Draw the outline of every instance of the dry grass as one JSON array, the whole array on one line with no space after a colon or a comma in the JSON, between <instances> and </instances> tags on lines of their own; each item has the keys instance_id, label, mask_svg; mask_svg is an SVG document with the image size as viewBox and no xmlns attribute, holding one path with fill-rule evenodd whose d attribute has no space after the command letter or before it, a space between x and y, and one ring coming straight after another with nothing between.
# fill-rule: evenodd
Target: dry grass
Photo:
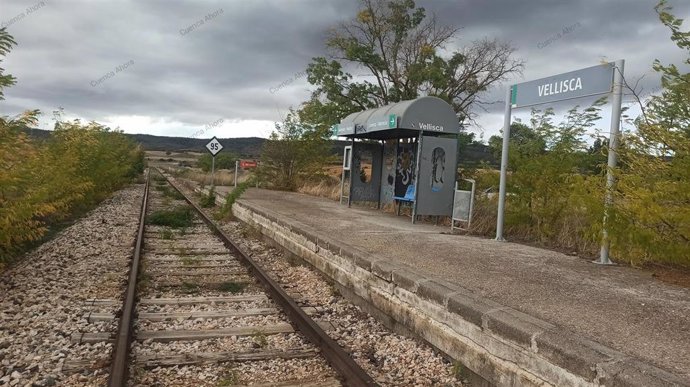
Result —
<instances>
[{"instance_id":1,"label":"dry grass","mask_svg":"<svg viewBox=\"0 0 690 387\"><path fill-rule=\"evenodd\" d=\"M201 185L211 185L211 172L204 172L199 169L186 169L182 176L186 179L197 182ZM234 172L226 170L219 170L215 172L215 177L214 181L216 186L230 186L234 185ZM238 181L239 184L246 181L251 177L251 173L244 171L240 171Z\"/></svg>"},{"instance_id":2,"label":"dry grass","mask_svg":"<svg viewBox=\"0 0 690 387\"><path fill-rule=\"evenodd\" d=\"M495 235L496 231L497 207L497 201L495 200L476 198L474 204L472 216L471 225L469 232L473 234L487 236Z\"/></svg>"},{"instance_id":3,"label":"dry grass","mask_svg":"<svg viewBox=\"0 0 690 387\"><path fill-rule=\"evenodd\" d=\"M334 177L330 177L328 180L324 180L320 182L316 183L307 183L298 188L298 192L314 196L323 197L336 201L340 200L340 181Z\"/></svg>"},{"instance_id":4,"label":"dry grass","mask_svg":"<svg viewBox=\"0 0 690 387\"><path fill-rule=\"evenodd\" d=\"M511 224L510 220L506 219L504 234L512 241L535 245L565 252L594 257L599 251L598 239L583 234L583 230L591 229L591 225L582 214L565 212L553 228L555 232L547 237L539 233L535 227L527 224ZM470 234L493 238L496 232L497 208L497 199L476 197L471 226L468 231ZM511 214L507 213L508 219Z\"/></svg>"},{"instance_id":5,"label":"dry grass","mask_svg":"<svg viewBox=\"0 0 690 387\"><path fill-rule=\"evenodd\" d=\"M166 159L171 158L175 161L183 161L196 162L203 153L193 152L171 152L168 155L166 151L146 151L145 153L147 158L153 159L157 159L162 158Z\"/></svg>"},{"instance_id":6,"label":"dry grass","mask_svg":"<svg viewBox=\"0 0 690 387\"><path fill-rule=\"evenodd\" d=\"M188 169L184 174L185 178L196 182L202 185L211 185L212 181L210 172L204 172L200 170L196 169ZM215 185L220 186L229 186L234 184L234 173L226 170L220 170L215 172L215 176L214 181Z\"/></svg>"}]
</instances>

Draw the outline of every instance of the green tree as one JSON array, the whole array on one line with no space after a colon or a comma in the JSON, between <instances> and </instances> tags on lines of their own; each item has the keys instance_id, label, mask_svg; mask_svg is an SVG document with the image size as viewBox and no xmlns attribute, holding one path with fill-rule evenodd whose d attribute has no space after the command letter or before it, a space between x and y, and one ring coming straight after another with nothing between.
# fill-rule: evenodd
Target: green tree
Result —
<instances>
[{"instance_id":1,"label":"green tree","mask_svg":"<svg viewBox=\"0 0 690 387\"><path fill-rule=\"evenodd\" d=\"M320 57L314 58L307 68L308 80L316 88L311 97L304 105L303 110L308 113L308 122L318 127L327 128L350 113L424 95L437 96L452 104L462 121L471 120L474 115L473 106L482 104L482 95L492 85L522 70L523 62L513 58L514 50L509 44L487 39L474 42L460 50L449 52L445 48L458 37L459 28L440 25L434 15L428 16L424 8L416 7L414 0L361 0L361 7L354 19L335 28L327 39L327 47L331 50L330 58ZM355 81L353 75L346 68L355 68L366 73L367 77L361 81Z\"/></svg>"},{"instance_id":2,"label":"green tree","mask_svg":"<svg viewBox=\"0 0 690 387\"><path fill-rule=\"evenodd\" d=\"M223 169L234 170L236 161L240 158L236 154L228 152L221 152L216 155L215 162L215 170ZM197 162L198 167L202 169L202 171L206 172L210 172L212 168L212 162L213 162L211 154L206 153L199 158Z\"/></svg>"},{"instance_id":3,"label":"green tree","mask_svg":"<svg viewBox=\"0 0 690 387\"><path fill-rule=\"evenodd\" d=\"M527 157L539 155L544 153L546 149L546 142L533 128L519 121L511 122L510 131L510 141L509 148L513 155L518 155ZM488 145L495 157L500 158L502 150L502 137L496 135L489 137ZM509 160L509 168L513 169L517 166ZM552 110L544 113L549 116L553 115Z\"/></svg>"},{"instance_id":4,"label":"green tree","mask_svg":"<svg viewBox=\"0 0 690 387\"><path fill-rule=\"evenodd\" d=\"M0 29L0 58L4 58L16 44L12 36L7 32L6 27ZM4 74L4 68L0 67L0 100L4 100L4 96L3 89L11 86L16 83L16 79L10 74ZM2 63L2 59L0 59L0 64Z\"/></svg>"},{"instance_id":5,"label":"green tree","mask_svg":"<svg viewBox=\"0 0 690 387\"><path fill-rule=\"evenodd\" d=\"M299 113L291 110L282 124L275 124L275 130L263 146L261 158L261 164L257 172L261 182L277 189L294 190L306 181L324 176L323 166L329 157L331 142L327 139L328 133L314 126L303 123L299 117Z\"/></svg>"}]
</instances>

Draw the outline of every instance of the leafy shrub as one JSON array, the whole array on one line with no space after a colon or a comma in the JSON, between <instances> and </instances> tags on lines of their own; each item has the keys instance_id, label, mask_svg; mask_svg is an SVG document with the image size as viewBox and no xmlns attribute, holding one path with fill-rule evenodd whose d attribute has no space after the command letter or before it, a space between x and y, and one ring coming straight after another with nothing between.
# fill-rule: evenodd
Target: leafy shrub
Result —
<instances>
[{"instance_id":1,"label":"leafy shrub","mask_svg":"<svg viewBox=\"0 0 690 387\"><path fill-rule=\"evenodd\" d=\"M147 222L152 225L165 226L173 228L178 228L189 227L193 225L193 213L191 208L187 206L179 206L171 210L162 210L156 211L150 214L147 219Z\"/></svg>"},{"instance_id":2,"label":"leafy shrub","mask_svg":"<svg viewBox=\"0 0 690 387\"><path fill-rule=\"evenodd\" d=\"M238 293L242 291L245 287L245 285L240 283L232 282L224 282L219 285L218 290L220 291L232 293Z\"/></svg>"},{"instance_id":3,"label":"leafy shrub","mask_svg":"<svg viewBox=\"0 0 690 387\"><path fill-rule=\"evenodd\" d=\"M240 183L226 196L226 200L220 212L220 217L232 216L232 207L236 200L240 198L245 191L255 183L255 179L251 179L244 182Z\"/></svg>"},{"instance_id":4,"label":"leafy shrub","mask_svg":"<svg viewBox=\"0 0 690 387\"><path fill-rule=\"evenodd\" d=\"M135 178L143 172L144 162L142 150L119 132L114 132L96 123L82 124L78 121L59 123L48 139L39 143L29 138L20 130L25 127L35 125L38 112L28 112L14 120L0 117L0 191L0 264L8 260L28 243L36 242L45 236L50 226L78 213L83 213Z\"/></svg>"},{"instance_id":5,"label":"leafy shrub","mask_svg":"<svg viewBox=\"0 0 690 387\"><path fill-rule=\"evenodd\" d=\"M181 193L176 189L168 185L160 189L164 196L177 200L185 200L185 196Z\"/></svg>"},{"instance_id":6,"label":"leafy shrub","mask_svg":"<svg viewBox=\"0 0 690 387\"><path fill-rule=\"evenodd\" d=\"M216 197L215 188L211 187L207 195L202 192L200 200L200 206L203 208L210 208L215 206L216 204Z\"/></svg>"},{"instance_id":7,"label":"leafy shrub","mask_svg":"<svg viewBox=\"0 0 690 387\"><path fill-rule=\"evenodd\" d=\"M316 176L323 175L323 165L329 158L331 143L328 139L330 132L319 129L301 121L298 112L291 111L282 124L276 124L275 130L264 144L261 156L261 163L257 171L259 181L271 188L283 190L295 190L308 180L312 179Z\"/></svg>"},{"instance_id":8,"label":"leafy shrub","mask_svg":"<svg viewBox=\"0 0 690 387\"><path fill-rule=\"evenodd\" d=\"M172 230L166 228L160 232L160 238L165 240L169 240L173 239L173 234Z\"/></svg>"},{"instance_id":9,"label":"leafy shrub","mask_svg":"<svg viewBox=\"0 0 690 387\"><path fill-rule=\"evenodd\" d=\"M39 242L46 234L50 226L75 215L84 212L110 195L113 191L134 180L143 173L145 166L144 152L139 146L121 132L112 130L95 122L83 123L79 120L61 121L61 111L57 111L55 128L46 140L36 141L26 136L25 129L37 126L40 111L32 109L14 117L0 116L0 268L30 244ZM0 63L16 43L3 27L0 31ZM3 100L3 89L15 84L15 78L0 68L0 100Z\"/></svg>"},{"instance_id":10,"label":"leafy shrub","mask_svg":"<svg viewBox=\"0 0 690 387\"><path fill-rule=\"evenodd\" d=\"M222 169L234 170L236 161L238 158L238 156L232 153L226 152L222 152L215 156L215 171ZM202 171L207 172L211 171L213 162L212 155L206 153L199 158L197 162L198 167L202 169Z\"/></svg>"}]
</instances>

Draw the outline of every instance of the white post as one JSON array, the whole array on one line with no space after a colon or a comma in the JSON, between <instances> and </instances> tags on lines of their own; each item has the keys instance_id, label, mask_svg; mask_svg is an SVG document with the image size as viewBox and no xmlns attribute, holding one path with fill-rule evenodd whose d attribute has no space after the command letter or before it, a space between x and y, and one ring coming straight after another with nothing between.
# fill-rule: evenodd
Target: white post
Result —
<instances>
[{"instance_id":1,"label":"white post","mask_svg":"<svg viewBox=\"0 0 690 387\"><path fill-rule=\"evenodd\" d=\"M471 189L470 204L468 218L467 226L468 230L469 231L471 227L471 221L473 212L473 208L475 192L475 185L476 181L473 179L464 179L467 181L471 183L472 185Z\"/></svg>"},{"instance_id":2,"label":"white post","mask_svg":"<svg viewBox=\"0 0 690 387\"><path fill-rule=\"evenodd\" d=\"M503 138L501 160L501 165L499 191L498 207L496 233L496 241L504 241L503 233L506 191L506 184L508 160L511 118L512 110L511 99L512 87L508 87L506 94L503 133Z\"/></svg>"},{"instance_id":3,"label":"white post","mask_svg":"<svg viewBox=\"0 0 690 387\"><path fill-rule=\"evenodd\" d=\"M453 207L451 213L451 234L453 233L454 229L454 221L455 223L454 216L454 210L458 188L458 182L456 181L455 183L453 197Z\"/></svg>"},{"instance_id":4,"label":"white post","mask_svg":"<svg viewBox=\"0 0 690 387\"><path fill-rule=\"evenodd\" d=\"M613 92L612 104L611 125L608 154L607 179L606 185L605 202L602 237L602 242L599 260L593 262L596 263L606 265L614 264L609 260L610 241L607 228L607 225L610 209L613 203L613 193L615 182L614 170L617 164L617 155L616 151L618 146L622 105L622 95L625 60L619 60L615 62Z\"/></svg>"},{"instance_id":5,"label":"white post","mask_svg":"<svg viewBox=\"0 0 690 387\"><path fill-rule=\"evenodd\" d=\"M238 174L238 170L239 160L236 160L235 168L234 181L234 187L237 187Z\"/></svg>"}]
</instances>

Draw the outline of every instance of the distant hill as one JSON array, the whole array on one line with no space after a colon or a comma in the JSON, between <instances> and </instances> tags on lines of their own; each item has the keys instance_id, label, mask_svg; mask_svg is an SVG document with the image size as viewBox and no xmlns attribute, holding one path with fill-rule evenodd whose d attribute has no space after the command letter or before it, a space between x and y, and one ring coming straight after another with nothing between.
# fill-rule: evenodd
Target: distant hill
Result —
<instances>
[{"instance_id":1,"label":"distant hill","mask_svg":"<svg viewBox=\"0 0 690 387\"><path fill-rule=\"evenodd\" d=\"M145 150L156 151L192 151L201 152L205 151L205 146L209 140L204 139L180 137L158 136L143 134L125 134L142 145ZM243 157L254 158L259 156L261 152L261 148L266 139L251 136L246 138L231 138L219 139L225 150L241 155ZM51 131L40 129L26 129L25 132L31 136L40 140L44 140L49 137Z\"/></svg>"},{"instance_id":2,"label":"distant hill","mask_svg":"<svg viewBox=\"0 0 690 387\"><path fill-rule=\"evenodd\" d=\"M143 134L132 134L131 137L136 141L142 145L145 150L170 151L194 151L201 152L205 151L205 146L210 139L205 139L178 137L158 136ZM263 143L265 142L265 138L251 137L244 138L220 138L218 139L223 146L225 151L237 154L243 157L252 158L259 157Z\"/></svg>"},{"instance_id":3,"label":"distant hill","mask_svg":"<svg viewBox=\"0 0 690 387\"><path fill-rule=\"evenodd\" d=\"M142 145L145 150L156 151L187 151L204 152L208 139L204 139L180 137L158 136L143 134L125 134ZM266 139L255 137L247 137L245 138L223 138L219 139L225 150L239 155L246 158L256 158L260 156L262 147ZM487 146L480 143L471 143L461 150L459 157L459 163L461 167L476 167L485 162L492 166L499 166L498 162ZM37 139L44 140L50 136L50 131L39 129L26 129L26 133ZM342 155L344 146L348 145L350 141L335 141L333 148L333 154Z\"/></svg>"}]
</instances>

